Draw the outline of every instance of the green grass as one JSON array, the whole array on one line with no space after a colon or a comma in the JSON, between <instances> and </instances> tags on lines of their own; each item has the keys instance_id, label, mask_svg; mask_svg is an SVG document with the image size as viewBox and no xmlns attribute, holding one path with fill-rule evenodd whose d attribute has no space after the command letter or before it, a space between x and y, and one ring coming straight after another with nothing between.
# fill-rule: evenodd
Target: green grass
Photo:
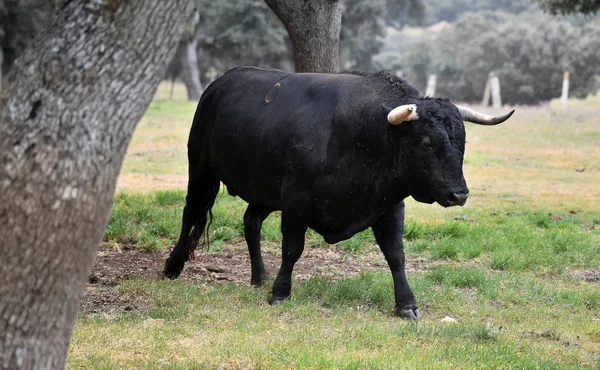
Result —
<instances>
[{"instance_id":1,"label":"green grass","mask_svg":"<svg viewBox=\"0 0 600 370\"><path fill-rule=\"evenodd\" d=\"M425 261L419 271L407 274L423 316L417 324L395 318L392 277L387 271L364 271L357 276L334 279L319 275L296 282L291 299L278 306L267 305L272 279L261 288L233 284L154 280L131 278L109 289L122 301L137 301L138 310L113 314L78 314L66 368L215 369L317 368L322 369L498 369L565 369L600 368L600 292L597 282L586 282L572 273L577 270L600 270L600 128L591 111L597 107L597 97L571 104L572 110L567 115L553 101L548 108L520 108L512 120L495 128L467 125L468 140L464 171L472 195L465 207L448 209L407 200L405 244L410 269L416 260ZM155 101L138 127L126 157L105 239L107 245L154 251L169 249L178 237L185 194L186 169L185 144L195 104L160 100ZM245 203L222 192L217 198L211 230L211 253L241 237ZM262 237L271 248L281 242L280 213L273 213L263 224ZM351 253L365 253L375 242L369 229L339 244ZM326 247L322 238L313 231L307 232L307 246ZM455 324L439 322L445 315L457 319ZM181 87L176 85L175 96L181 96Z\"/></svg>"},{"instance_id":2,"label":"green grass","mask_svg":"<svg viewBox=\"0 0 600 370\"><path fill-rule=\"evenodd\" d=\"M117 289L122 296L146 297L148 310L111 317L88 315L78 318L68 368L88 367L185 368L214 368L226 365L235 368L362 368L394 368L400 363L406 368L447 368L451 366L462 368L580 368L592 366L597 360L594 350L600 332L590 321L599 313L598 294L593 287L578 287L568 280L556 279L549 283L527 274L486 273L476 270L445 267L411 277L413 288L419 299L425 317L418 323L407 323L392 316L391 277L386 273L365 273L355 278L334 281L317 277L298 284L292 298L280 306L269 306L266 302L268 287L259 289L228 284L206 285L179 282L128 280ZM458 324L440 323L438 319L447 315L457 318Z\"/></svg>"},{"instance_id":3,"label":"green grass","mask_svg":"<svg viewBox=\"0 0 600 370\"><path fill-rule=\"evenodd\" d=\"M566 264L578 268L600 268L600 239L598 233L582 229L587 220L586 215L553 215L548 212L536 212L507 210L501 213L481 211L464 214L461 209L453 211L457 214L442 222L422 222L409 219L406 226L407 250L434 259L447 259L457 261L467 261L484 255L489 257L488 266L498 270L526 270L541 273L560 273ZM120 193L116 196L113 210L105 236L105 242L122 244L127 247L153 251L160 250L172 245L178 237L185 193L181 191L162 191L153 193ZM243 235L243 216L246 206L245 202L221 192L213 209L213 222L209 231L213 251L218 249L223 243ZM368 230L340 243L344 249L359 253L375 242L372 233ZM263 223L263 240L274 241L282 240L279 229L280 215L275 213ZM324 245L324 241L317 233L307 233L307 245Z\"/></svg>"},{"instance_id":4,"label":"green grass","mask_svg":"<svg viewBox=\"0 0 600 370\"><path fill-rule=\"evenodd\" d=\"M115 196L113 208L105 234L104 241L108 243L117 243L128 248L137 248L149 251L156 251L160 250L177 238L180 226L182 206L184 203L185 193L181 191L161 191L150 194L136 194L120 193Z\"/></svg>"}]
</instances>

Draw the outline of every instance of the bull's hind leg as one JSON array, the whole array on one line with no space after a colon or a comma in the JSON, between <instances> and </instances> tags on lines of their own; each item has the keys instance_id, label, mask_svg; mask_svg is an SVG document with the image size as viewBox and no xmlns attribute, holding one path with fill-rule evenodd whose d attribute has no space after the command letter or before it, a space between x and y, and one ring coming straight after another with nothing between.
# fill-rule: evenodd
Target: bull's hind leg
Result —
<instances>
[{"instance_id":1,"label":"bull's hind leg","mask_svg":"<svg viewBox=\"0 0 600 370\"><path fill-rule=\"evenodd\" d=\"M263 206L250 204L247 209L244 215L244 235L248 246L251 263L251 285L261 286L267 276L264 266L261 253L260 238L262 223L273 210Z\"/></svg>"},{"instance_id":2,"label":"bull's hind leg","mask_svg":"<svg viewBox=\"0 0 600 370\"><path fill-rule=\"evenodd\" d=\"M287 212L283 211L282 216L281 227L283 240L282 243L282 263L274 284L272 293L271 304L284 300L290 296L292 287L292 272L295 264L303 253L305 241L305 234L307 230L307 226L302 223L294 212Z\"/></svg>"},{"instance_id":3,"label":"bull's hind leg","mask_svg":"<svg viewBox=\"0 0 600 370\"><path fill-rule=\"evenodd\" d=\"M190 258L199 241L206 226L208 213L214 204L215 199L218 193L220 182L207 174L203 173L190 177L186 199L186 204L183 211L181 232L178 241L176 245L165 262L164 275L169 278L174 279L178 277L183 269L184 265ZM190 174L195 173L191 169Z\"/></svg>"}]
</instances>

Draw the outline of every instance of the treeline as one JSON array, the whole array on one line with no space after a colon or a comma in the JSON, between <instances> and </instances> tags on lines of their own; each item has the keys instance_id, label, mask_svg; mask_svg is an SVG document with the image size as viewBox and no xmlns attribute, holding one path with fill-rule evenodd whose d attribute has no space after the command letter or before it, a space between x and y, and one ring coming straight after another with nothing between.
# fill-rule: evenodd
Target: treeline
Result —
<instances>
[{"instance_id":1,"label":"treeline","mask_svg":"<svg viewBox=\"0 0 600 370\"><path fill-rule=\"evenodd\" d=\"M538 6L527 0L344 0L340 46L340 69L369 71L380 70L399 71L420 89L424 89L428 75L436 73L438 83L436 95L466 102L480 102L489 73L493 72L500 78L503 101L510 104L536 104L559 96L564 71L571 72L571 96L584 97L599 90L597 77L600 72L600 18L596 16L554 16L542 13ZM263 0L196 0L198 12L197 22L190 23L177 53L167 72L167 78L189 78L184 72L196 67L203 86L228 69L241 64L267 66L293 71L292 51L286 30ZM33 37L48 24L53 13L64 0L0 0L0 62L4 53L3 71L7 70L16 56ZM538 0L543 6L550 7L562 4L557 0ZM399 32L407 26L411 32ZM190 50L197 54L192 59ZM549 8L558 12L561 8Z\"/></svg>"},{"instance_id":2,"label":"treeline","mask_svg":"<svg viewBox=\"0 0 600 370\"><path fill-rule=\"evenodd\" d=\"M450 22L454 22L467 13L474 13L494 11L500 11L512 14L518 14L530 9L536 9L539 7L529 0L423 0L425 16L420 24L412 22L411 25L422 25L427 26L443 21Z\"/></svg>"},{"instance_id":3,"label":"treeline","mask_svg":"<svg viewBox=\"0 0 600 370\"><path fill-rule=\"evenodd\" d=\"M560 96L564 70L571 73L570 95L583 98L599 89L600 61L600 22L595 18L591 19L556 17L536 11L521 14L517 16L499 12L489 13L467 14L454 23L432 34L427 34L406 44L404 49L394 51L396 58L386 56L395 65L381 66L401 70L403 74L418 87L424 87L429 74L436 74L438 83L436 96L450 96L457 101L477 102L481 100L489 72L494 72L500 79L503 102L511 104L534 104Z\"/></svg>"},{"instance_id":4,"label":"treeline","mask_svg":"<svg viewBox=\"0 0 600 370\"><path fill-rule=\"evenodd\" d=\"M199 0L199 10L200 20L191 31L198 42L198 60L204 84L220 73L240 64L269 66L288 70L293 70L291 47L286 30L263 0L223 0L217 1ZM376 66L372 64L372 57L382 50L386 27L401 28L411 19L419 20L424 18L424 8L421 0L345 0L340 39L340 52L342 69L374 70ZM169 77L179 77L181 58L175 58L169 69Z\"/></svg>"}]
</instances>

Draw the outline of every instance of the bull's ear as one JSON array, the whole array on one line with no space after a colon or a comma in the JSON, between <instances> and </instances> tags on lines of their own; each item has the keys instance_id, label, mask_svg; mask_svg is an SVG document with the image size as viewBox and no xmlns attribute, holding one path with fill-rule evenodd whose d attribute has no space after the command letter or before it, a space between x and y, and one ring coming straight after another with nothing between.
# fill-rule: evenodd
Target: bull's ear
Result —
<instances>
[{"instance_id":1,"label":"bull's ear","mask_svg":"<svg viewBox=\"0 0 600 370\"><path fill-rule=\"evenodd\" d=\"M416 104L408 104L397 106L392 108L387 104L382 104L382 106L387 115L388 122L394 125L398 125L404 122L418 119L417 108Z\"/></svg>"}]
</instances>

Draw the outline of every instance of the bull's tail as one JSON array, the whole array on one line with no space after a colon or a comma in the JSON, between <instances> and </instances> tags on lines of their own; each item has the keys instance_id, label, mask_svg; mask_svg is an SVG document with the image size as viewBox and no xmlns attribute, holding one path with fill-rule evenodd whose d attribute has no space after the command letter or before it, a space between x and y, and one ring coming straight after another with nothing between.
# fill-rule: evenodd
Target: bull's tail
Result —
<instances>
[{"instance_id":1,"label":"bull's tail","mask_svg":"<svg viewBox=\"0 0 600 370\"><path fill-rule=\"evenodd\" d=\"M202 176L202 182L195 182L193 177L188 185L188 193L186 199L186 203L183 212L181 233L177 243L171 252L165 264L164 273L166 277L173 278L177 278L183 269L185 262L194 259L194 252L198 246L203 233L205 238L205 245L209 244L209 229L213 218L212 211L219 189L220 181Z\"/></svg>"},{"instance_id":2,"label":"bull's tail","mask_svg":"<svg viewBox=\"0 0 600 370\"><path fill-rule=\"evenodd\" d=\"M185 261L193 260L195 259L194 252L200 243L200 239L202 238L201 249L205 247L208 252L210 245L210 230L213 220L213 215L212 211L216 198L215 198L208 208L200 211L204 216L197 220L190 232L189 241L185 249L186 253Z\"/></svg>"}]
</instances>

